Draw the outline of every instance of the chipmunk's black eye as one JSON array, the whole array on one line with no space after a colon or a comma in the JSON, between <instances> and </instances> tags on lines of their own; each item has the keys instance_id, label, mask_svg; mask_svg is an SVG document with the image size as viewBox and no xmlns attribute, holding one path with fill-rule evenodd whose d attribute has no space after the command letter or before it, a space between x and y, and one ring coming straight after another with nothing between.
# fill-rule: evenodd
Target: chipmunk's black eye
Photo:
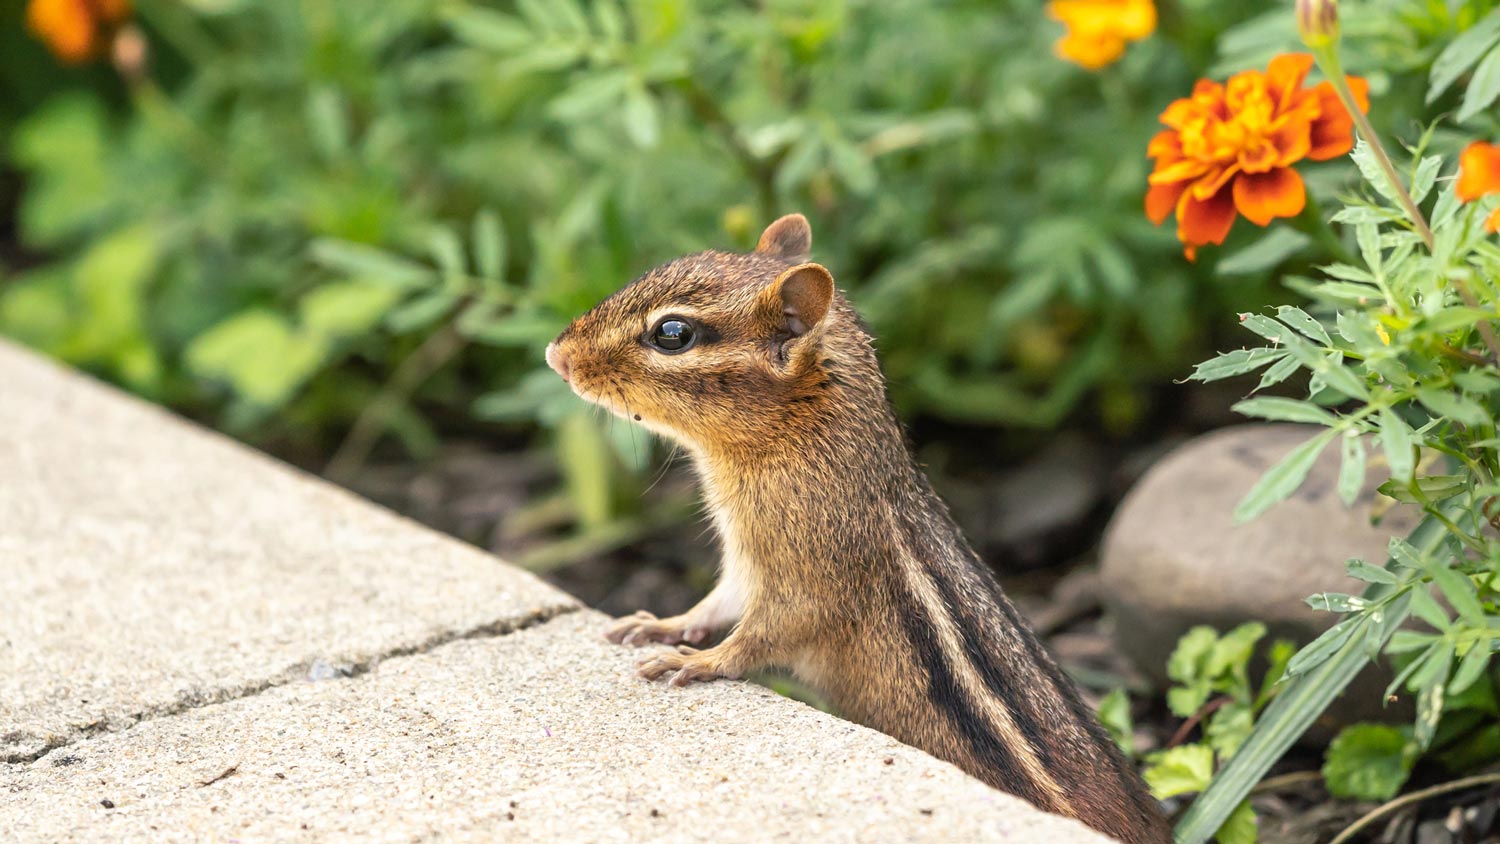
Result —
<instances>
[{"instance_id":1,"label":"chipmunk's black eye","mask_svg":"<svg viewBox=\"0 0 1500 844\"><path fill-rule=\"evenodd\" d=\"M648 334L648 341L651 346L664 353L673 354L685 351L693 345L697 336L697 331L692 323L681 317L669 316L662 319Z\"/></svg>"}]
</instances>

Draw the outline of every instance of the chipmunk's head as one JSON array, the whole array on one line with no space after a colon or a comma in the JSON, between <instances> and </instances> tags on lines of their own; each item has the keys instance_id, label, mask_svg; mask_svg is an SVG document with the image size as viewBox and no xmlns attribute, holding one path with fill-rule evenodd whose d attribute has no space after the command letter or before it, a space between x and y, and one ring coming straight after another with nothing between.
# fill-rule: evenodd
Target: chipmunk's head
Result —
<instances>
[{"instance_id":1,"label":"chipmunk's head","mask_svg":"<svg viewBox=\"0 0 1500 844\"><path fill-rule=\"evenodd\" d=\"M653 269L575 320L546 350L546 361L584 398L690 446L762 439L830 388L823 349L832 334L842 329L859 330L848 307L841 302L828 269L807 261L812 239L808 222L801 214L781 217L764 231L754 253L738 254L709 251L678 259Z\"/></svg>"}]
</instances>

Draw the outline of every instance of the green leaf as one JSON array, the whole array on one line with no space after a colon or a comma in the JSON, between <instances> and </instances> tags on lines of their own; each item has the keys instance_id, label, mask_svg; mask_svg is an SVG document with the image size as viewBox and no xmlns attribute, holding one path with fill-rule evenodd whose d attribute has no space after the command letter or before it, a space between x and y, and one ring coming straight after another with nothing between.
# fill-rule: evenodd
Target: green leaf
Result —
<instances>
[{"instance_id":1,"label":"green leaf","mask_svg":"<svg viewBox=\"0 0 1500 844\"><path fill-rule=\"evenodd\" d=\"M1166 702L1170 711L1179 718L1188 718L1203 706L1212 692L1212 684L1207 678L1201 678L1167 689Z\"/></svg>"},{"instance_id":2,"label":"green leaf","mask_svg":"<svg viewBox=\"0 0 1500 844\"><path fill-rule=\"evenodd\" d=\"M401 290L408 290L428 286L435 280L431 269L421 264L367 245L328 238L319 238L310 243L309 254L313 261L329 269L342 272L352 276L389 285Z\"/></svg>"},{"instance_id":3,"label":"green leaf","mask_svg":"<svg viewBox=\"0 0 1500 844\"><path fill-rule=\"evenodd\" d=\"M1420 331L1444 334L1455 331L1471 329L1478 322L1495 318L1495 313L1479 308L1472 308L1461 306L1451 306L1422 318L1418 324Z\"/></svg>"},{"instance_id":4,"label":"green leaf","mask_svg":"<svg viewBox=\"0 0 1500 844\"><path fill-rule=\"evenodd\" d=\"M1346 575L1367 583L1373 583L1395 585L1400 582L1399 578L1393 573L1381 567L1372 565L1364 561L1356 559L1350 559L1345 562Z\"/></svg>"},{"instance_id":5,"label":"green leaf","mask_svg":"<svg viewBox=\"0 0 1500 844\"><path fill-rule=\"evenodd\" d=\"M1196 365L1188 380L1210 382L1247 373L1285 357L1286 351L1267 347L1251 349L1240 349L1223 353L1208 361Z\"/></svg>"},{"instance_id":6,"label":"green leaf","mask_svg":"<svg viewBox=\"0 0 1500 844\"><path fill-rule=\"evenodd\" d=\"M1232 515L1236 524L1242 524L1258 516L1292 494L1302 484L1322 451L1338 432L1329 430L1320 433L1297 447L1271 468L1265 474L1242 500Z\"/></svg>"},{"instance_id":7,"label":"green leaf","mask_svg":"<svg viewBox=\"0 0 1500 844\"><path fill-rule=\"evenodd\" d=\"M1367 457L1363 437L1351 430L1342 437L1341 462L1337 485L1338 495L1345 506L1353 506L1363 490L1367 466Z\"/></svg>"},{"instance_id":8,"label":"green leaf","mask_svg":"<svg viewBox=\"0 0 1500 844\"><path fill-rule=\"evenodd\" d=\"M1332 341L1324 327L1317 321L1300 308L1293 306L1279 306L1278 311L1278 318L1288 325L1298 330L1305 336L1324 346L1331 346Z\"/></svg>"},{"instance_id":9,"label":"green leaf","mask_svg":"<svg viewBox=\"0 0 1500 844\"><path fill-rule=\"evenodd\" d=\"M1392 480L1381 484L1377 491L1389 497L1402 502L1422 504L1439 501L1464 493L1468 487L1468 476L1449 475L1447 476L1424 476L1416 478L1408 484L1402 484Z\"/></svg>"},{"instance_id":10,"label":"green leaf","mask_svg":"<svg viewBox=\"0 0 1500 844\"><path fill-rule=\"evenodd\" d=\"M1215 838L1218 844L1255 844L1258 837L1257 817L1253 807L1249 800L1245 800L1236 807L1215 834Z\"/></svg>"},{"instance_id":11,"label":"green leaf","mask_svg":"<svg viewBox=\"0 0 1500 844\"><path fill-rule=\"evenodd\" d=\"M1409 729L1377 724L1360 723L1345 727L1327 748L1322 773L1329 793L1336 797L1372 801L1386 801L1393 797L1407 780L1418 755Z\"/></svg>"},{"instance_id":12,"label":"green leaf","mask_svg":"<svg viewBox=\"0 0 1500 844\"><path fill-rule=\"evenodd\" d=\"M1447 670L1451 662L1452 651L1446 648L1441 652L1445 659L1441 675L1435 681L1423 686L1417 697L1417 716L1414 725L1414 738L1419 748L1424 751L1429 748L1443 713L1443 703L1446 697Z\"/></svg>"},{"instance_id":13,"label":"green leaf","mask_svg":"<svg viewBox=\"0 0 1500 844\"><path fill-rule=\"evenodd\" d=\"M339 162L348 157L350 146L350 133L346 113L347 104L339 91L330 85L318 85L309 93L305 110L310 139L319 154L328 162Z\"/></svg>"},{"instance_id":14,"label":"green leaf","mask_svg":"<svg viewBox=\"0 0 1500 844\"><path fill-rule=\"evenodd\" d=\"M1369 400L1369 392L1364 382L1348 368L1342 365L1342 353L1335 349L1309 367L1315 375L1324 379L1328 386L1350 398L1365 400Z\"/></svg>"},{"instance_id":15,"label":"green leaf","mask_svg":"<svg viewBox=\"0 0 1500 844\"><path fill-rule=\"evenodd\" d=\"M1383 261L1383 248L1380 241L1379 227L1373 222L1361 222L1356 227L1356 239L1360 249L1361 255L1370 269L1378 274L1381 270Z\"/></svg>"},{"instance_id":16,"label":"green leaf","mask_svg":"<svg viewBox=\"0 0 1500 844\"><path fill-rule=\"evenodd\" d=\"M472 222L472 246L474 266L478 275L486 282L497 286L503 283L505 259L505 239L499 216L493 209L485 208L477 212Z\"/></svg>"},{"instance_id":17,"label":"green leaf","mask_svg":"<svg viewBox=\"0 0 1500 844\"><path fill-rule=\"evenodd\" d=\"M1448 686L1448 693L1454 696L1461 695L1471 687L1484 675L1490 663L1490 640L1482 639L1474 642L1462 658Z\"/></svg>"},{"instance_id":18,"label":"green leaf","mask_svg":"<svg viewBox=\"0 0 1500 844\"><path fill-rule=\"evenodd\" d=\"M1423 202L1435 184L1443 161L1442 157L1434 155L1422 158L1417 167L1412 179L1411 193L1414 201L1418 203Z\"/></svg>"},{"instance_id":19,"label":"green leaf","mask_svg":"<svg viewBox=\"0 0 1500 844\"><path fill-rule=\"evenodd\" d=\"M1261 314L1245 313L1239 315L1242 326L1266 339L1289 346L1295 345L1295 339L1287 326Z\"/></svg>"},{"instance_id":20,"label":"green leaf","mask_svg":"<svg viewBox=\"0 0 1500 844\"><path fill-rule=\"evenodd\" d=\"M473 46L502 53L508 53L535 42L537 34L515 17L482 7L465 3L461 4L448 4L443 7L443 17L457 39Z\"/></svg>"},{"instance_id":21,"label":"green leaf","mask_svg":"<svg viewBox=\"0 0 1500 844\"><path fill-rule=\"evenodd\" d=\"M450 294L462 293L466 286L466 264L463 246L460 238L449 226L434 223L427 232L428 247L434 262L440 271L443 279L443 288Z\"/></svg>"},{"instance_id":22,"label":"green leaf","mask_svg":"<svg viewBox=\"0 0 1500 844\"><path fill-rule=\"evenodd\" d=\"M185 358L189 370L200 376L227 381L239 396L252 404L265 407L276 407L285 403L302 383L317 370L324 358L326 347L319 339L296 333L283 317L273 311L256 309L241 312L219 323L194 339L186 349Z\"/></svg>"},{"instance_id":23,"label":"green leaf","mask_svg":"<svg viewBox=\"0 0 1500 844\"><path fill-rule=\"evenodd\" d=\"M1159 800L1182 794L1200 792L1206 788L1213 776L1214 756L1212 749L1203 744L1184 744L1152 755L1149 759L1150 765L1144 770L1143 775L1153 795Z\"/></svg>"},{"instance_id":24,"label":"green leaf","mask_svg":"<svg viewBox=\"0 0 1500 844\"><path fill-rule=\"evenodd\" d=\"M1382 301L1383 295L1377 286L1347 282L1329 281L1314 283L1289 277L1286 282L1289 287L1311 298L1336 304L1364 306L1372 302Z\"/></svg>"},{"instance_id":25,"label":"green leaf","mask_svg":"<svg viewBox=\"0 0 1500 844\"><path fill-rule=\"evenodd\" d=\"M1439 637L1433 634L1403 629L1395 632L1391 637L1384 650L1386 655L1397 655L1426 649L1432 646Z\"/></svg>"},{"instance_id":26,"label":"green leaf","mask_svg":"<svg viewBox=\"0 0 1500 844\"><path fill-rule=\"evenodd\" d=\"M618 69L611 69L601 73L585 75L550 102L547 111L551 117L564 122L579 122L618 108L632 81L628 73Z\"/></svg>"},{"instance_id":27,"label":"green leaf","mask_svg":"<svg viewBox=\"0 0 1500 844\"><path fill-rule=\"evenodd\" d=\"M1324 592L1308 596L1304 602L1311 608L1315 610L1343 613L1360 611L1365 608L1366 603L1363 599L1342 593Z\"/></svg>"},{"instance_id":28,"label":"green leaf","mask_svg":"<svg viewBox=\"0 0 1500 844\"><path fill-rule=\"evenodd\" d=\"M440 290L418 296L404 303L387 314L385 321L388 328L394 333L401 334L417 331L427 328L445 317L457 303L457 298L447 291Z\"/></svg>"},{"instance_id":29,"label":"green leaf","mask_svg":"<svg viewBox=\"0 0 1500 844\"><path fill-rule=\"evenodd\" d=\"M1300 362L1294 358L1287 356L1270 367L1266 371L1255 388L1256 392L1280 383L1300 368Z\"/></svg>"},{"instance_id":30,"label":"green leaf","mask_svg":"<svg viewBox=\"0 0 1500 844\"><path fill-rule=\"evenodd\" d=\"M1266 626L1259 622L1245 622L1218 638L1204 663L1204 674L1211 678L1218 678L1234 670L1244 671L1253 653L1255 644L1266 634Z\"/></svg>"},{"instance_id":31,"label":"green leaf","mask_svg":"<svg viewBox=\"0 0 1500 844\"><path fill-rule=\"evenodd\" d=\"M1222 761L1231 758L1248 737L1253 727L1254 715L1251 703L1236 701L1222 706L1211 715L1204 730L1205 739Z\"/></svg>"},{"instance_id":32,"label":"green leaf","mask_svg":"<svg viewBox=\"0 0 1500 844\"><path fill-rule=\"evenodd\" d=\"M608 522L612 513L612 460L609 454L610 447L591 411L581 410L566 416L558 427L556 448L572 500L577 507L580 523L587 528L597 527Z\"/></svg>"},{"instance_id":33,"label":"green leaf","mask_svg":"<svg viewBox=\"0 0 1500 844\"><path fill-rule=\"evenodd\" d=\"M622 118L627 133L636 146L645 149L653 148L657 143L660 135L660 120L657 106L654 96L641 84L637 83L629 86L626 90Z\"/></svg>"},{"instance_id":34,"label":"green leaf","mask_svg":"<svg viewBox=\"0 0 1500 844\"><path fill-rule=\"evenodd\" d=\"M1415 439L1412 430L1401 417L1389 408L1383 408L1379 413L1379 435L1389 466L1391 477L1399 482L1406 482L1411 479L1414 466L1414 453Z\"/></svg>"},{"instance_id":35,"label":"green leaf","mask_svg":"<svg viewBox=\"0 0 1500 844\"><path fill-rule=\"evenodd\" d=\"M1426 103L1432 103L1465 72L1482 58L1500 38L1500 16L1493 12L1451 41L1434 61L1431 68Z\"/></svg>"},{"instance_id":36,"label":"green leaf","mask_svg":"<svg viewBox=\"0 0 1500 844\"><path fill-rule=\"evenodd\" d=\"M1351 617L1341 621L1321 634L1309 644L1298 651L1287 664L1287 675L1294 676L1306 673L1316 668L1344 647L1363 621L1361 617Z\"/></svg>"},{"instance_id":37,"label":"green leaf","mask_svg":"<svg viewBox=\"0 0 1500 844\"><path fill-rule=\"evenodd\" d=\"M1466 122L1489 107L1500 94L1500 49L1491 49L1475 70L1466 89L1462 105L1456 117L1457 122Z\"/></svg>"},{"instance_id":38,"label":"green leaf","mask_svg":"<svg viewBox=\"0 0 1500 844\"><path fill-rule=\"evenodd\" d=\"M1439 631L1446 631L1451 625L1451 619L1448 614L1432 596L1426 586L1419 586L1412 590L1411 607L1412 613Z\"/></svg>"},{"instance_id":39,"label":"green leaf","mask_svg":"<svg viewBox=\"0 0 1500 844\"><path fill-rule=\"evenodd\" d=\"M372 330L399 297L399 292L385 285L354 279L326 283L304 295L299 303L300 323L310 334L332 340L358 336Z\"/></svg>"},{"instance_id":40,"label":"green leaf","mask_svg":"<svg viewBox=\"0 0 1500 844\"><path fill-rule=\"evenodd\" d=\"M1427 563L1423 560L1421 552L1407 541L1399 536L1394 536L1388 543L1388 556L1396 564L1401 567L1410 569L1423 570L1427 569Z\"/></svg>"},{"instance_id":41,"label":"green leaf","mask_svg":"<svg viewBox=\"0 0 1500 844\"><path fill-rule=\"evenodd\" d=\"M1493 424L1493 419L1483 406L1463 395L1432 388L1418 388L1416 392L1419 402L1437 416L1460 422L1469 427L1480 427Z\"/></svg>"},{"instance_id":42,"label":"green leaf","mask_svg":"<svg viewBox=\"0 0 1500 844\"><path fill-rule=\"evenodd\" d=\"M1302 232L1286 227L1276 227L1262 237L1217 262L1214 269L1216 274L1223 276L1251 275L1271 270L1301 251L1311 243L1311 238Z\"/></svg>"},{"instance_id":43,"label":"green leaf","mask_svg":"<svg viewBox=\"0 0 1500 844\"><path fill-rule=\"evenodd\" d=\"M1122 686L1112 690L1100 701L1097 712L1099 721L1109 733L1124 754L1128 757L1133 755L1134 726L1128 693Z\"/></svg>"},{"instance_id":44,"label":"green leaf","mask_svg":"<svg viewBox=\"0 0 1500 844\"><path fill-rule=\"evenodd\" d=\"M1399 201L1401 188L1392 183L1378 161L1370 146L1363 138L1359 138L1351 155L1362 175L1363 179L1384 197L1394 203ZM1333 267L1325 269L1332 274L1336 274ZM1365 280L1361 278L1349 278L1356 281Z\"/></svg>"},{"instance_id":45,"label":"green leaf","mask_svg":"<svg viewBox=\"0 0 1500 844\"><path fill-rule=\"evenodd\" d=\"M1192 628L1180 637L1167 663L1167 674L1172 680L1183 683L1189 682L1202 676L1205 664L1218 639L1216 632L1213 628L1206 625L1199 625Z\"/></svg>"},{"instance_id":46,"label":"green leaf","mask_svg":"<svg viewBox=\"0 0 1500 844\"><path fill-rule=\"evenodd\" d=\"M1485 612L1479 600L1477 588L1471 579L1450 568L1435 566L1428 570L1434 581L1448 602L1464 619L1477 628L1484 628L1486 624Z\"/></svg>"},{"instance_id":47,"label":"green leaf","mask_svg":"<svg viewBox=\"0 0 1500 844\"><path fill-rule=\"evenodd\" d=\"M1271 700L1278 689L1280 683L1286 676L1288 666L1297 649L1293 642L1279 638L1271 644L1267 658L1267 668L1254 701L1254 707L1258 710Z\"/></svg>"},{"instance_id":48,"label":"green leaf","mask_svg":"<svg viewBox=\"0 0 1500 844\"><path fill-rule=\"evenodd\" d=\"M0 155L11 151L14 162L27 172L26 196L15 212L21 241L34 248L59 246L67 239L96 225L114 204L111 195L110 149L117 141L108 127L106 112L99 98L60 90L15 127L9 150L0 141Z\"/></svg>"},{"instance_id":49,"label":"green leaf","mask_svg":"<svg viewBox=\"0 0 1500 844\"><path fill-rule=\"evenodd\" d=\"M1283 421L1311 423L1329 426L1336 425L1339 419L1323 408L1309 401L1278 397L1261 397L1241 401L1232 406L1232 410L1243 415L1275 421Z\"/></svg>"}]
</instances>

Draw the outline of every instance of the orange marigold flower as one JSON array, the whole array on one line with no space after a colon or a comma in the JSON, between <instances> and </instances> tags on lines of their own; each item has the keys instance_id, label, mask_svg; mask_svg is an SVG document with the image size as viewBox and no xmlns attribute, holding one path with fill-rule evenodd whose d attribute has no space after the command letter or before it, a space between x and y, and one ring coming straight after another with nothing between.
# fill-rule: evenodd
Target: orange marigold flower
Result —
<instances>
[{"instance_id":1,"label":"orange marigold flower","mask_svg":"<svg viewBox=\"0 0 1500 844\"><path fill-rule=\"evenodd\" d=\"M28 27L34 35L45 43L59 59L72 64L86 63L101 52L110 32L131 13L130 0L30 0L26 16Z\"/></svg>"},{"instance_id":2,"label":"orange marigold flower","mask_svg":"<svg viewBox=\"0 0 1500 844\"><path fill-rule=\"evenodd\" d=\"M1455 188L1457 198L1466 203L1490 194L1500 192L1500 146L1484 142L1476 141L1467 146L1461 153L1459 175ZM1496 208L1487 218L1485 224L1487 231L1500 233L1500 208Z\"/></svg>"},{"instance_id":3,"label":"orange marigold flower","mask_svg":"<svg viewBox=\"0 0 1500 844\"><path fill-rule=\"evenodd\" d=\"M1222 84L1200 79L1191 97L1172 102L1159 118L1168 128L1151 139L1147 155L1155 160L1145 201L1147 215L1158 225L1175 211L1179 236L1191 261L1202 244L1222 244L1238 214L1263 227L1276 218L1297 216L1307 200L1301 176L1290 166L1305 158L1321 162L1344 154L1353 148L1353 119L1342 106L1331 84L1325 81L1310 89L1303 86L1314 59L1308 54L1289 54L1273 58L1266 71L1243 71ZM1361 111L1368 111L1368 85L1362 78L1346 77Z\"/></svg>"},{"instance_id":4,"label":"orange marigold flower","mask_svg":"<svg viewBox=\"0 0 1500 844\"><path fill-rule=\"evenodd\" d=\"M1119 59L1127 43L1145 38L1154 31L1157 21L1156 11L1153 0L1050 0L1045 8L1048 16L1063 23L1068 32L1055 43L1055 51L1059 56L1091 70L1097 70Z\"/></svg>"}]
</instances>

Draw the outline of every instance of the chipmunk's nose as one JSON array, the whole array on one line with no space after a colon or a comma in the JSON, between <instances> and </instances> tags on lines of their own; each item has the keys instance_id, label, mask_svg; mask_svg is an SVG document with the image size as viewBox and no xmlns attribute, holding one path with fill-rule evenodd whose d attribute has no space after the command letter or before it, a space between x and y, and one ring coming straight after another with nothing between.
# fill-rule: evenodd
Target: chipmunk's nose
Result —
<instances>
[{"instance_id":1,"label":"chipmunk's nose","mask_svg":"<svg viewBox=\"0 0 1500 844\"><path fill-rule=\"evenodd\" d=\"M554 340L545 349L545 358L548 365L561 376L565 382L569 382L570 370L566 357L557 349L557 344Z\"/></svg>"}]
</instances>

